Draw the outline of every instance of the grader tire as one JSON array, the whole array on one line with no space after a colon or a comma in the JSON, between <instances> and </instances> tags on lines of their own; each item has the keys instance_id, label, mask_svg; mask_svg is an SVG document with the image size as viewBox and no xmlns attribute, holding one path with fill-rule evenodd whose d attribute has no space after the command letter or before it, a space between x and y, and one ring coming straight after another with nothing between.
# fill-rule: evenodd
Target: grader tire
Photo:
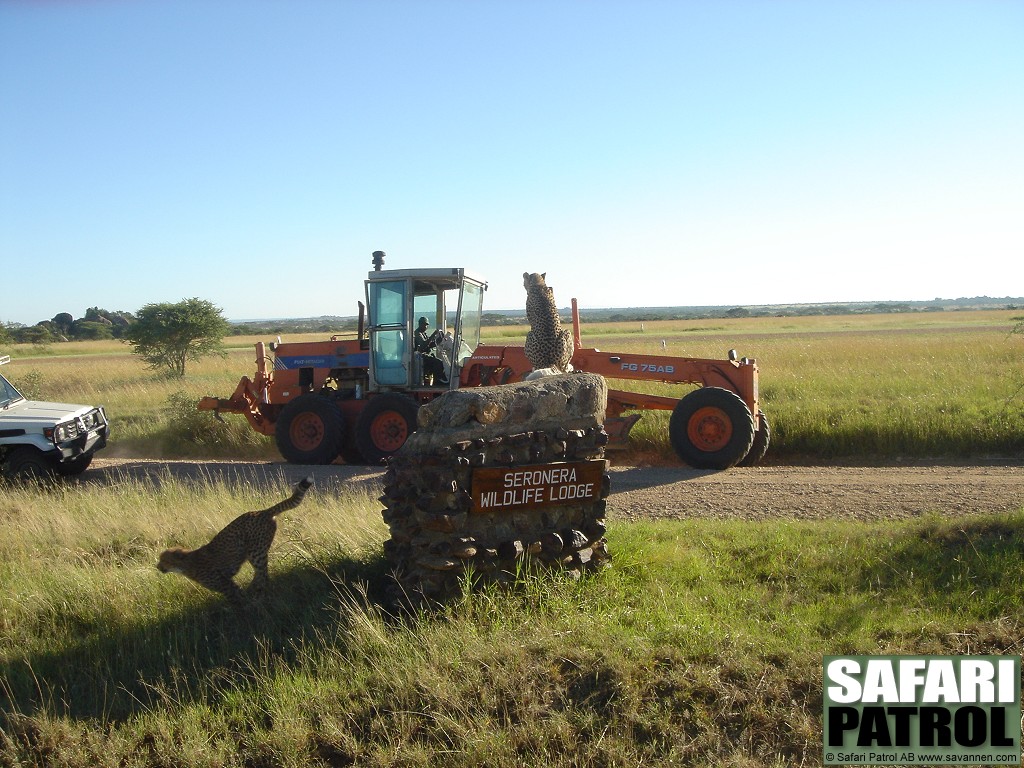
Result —
<instances>
[{"instance_id":1,"label":"grader tire","mask_svg":"<svg viewBox=\"0 0 1024 768\"><path fill-rule=\"evenodd\" d=\"M722 470L736 465L750 452L755 434L753 416L743 400L732 391L716 387L705 387L694 391L682 398L676 406L670 419L669 428L670 442L679 457L693 468Z\"/></svg>"},{"instance_id":2,"label":"grader tire","mask_svg":"<svg viewBox=\"0 0 1024 768\"><path fill-rule=\"evenodd\" d=\"M419 405L410 398L396 393L383 393L370 398L359 417L356 427L355 442L359 452L368 465L378 465L386 458L395 454L416 428Z\"/></svg>"},{"instance_id":3,"label":"grader tire","mask_svg":"<svg viewBox=\"0 0 1024 768\"><path fill-rule=\"evenodd\" d=\"M754 466L760 463L766 454L771 440L771 432L769 423L763 411L758 411L759 427L755 433L752 445L746 456L738 463L738 466Z\"/></svg>"},{"instance_id":4,"label":"grader tire","mask_svg":"<svg viewBox=\"0 0 1024 768\"><path fill-rule=\"evenodd\" d=\"M343 415L333 402L319 395L308 393L295 398L284 407L275 426L275 441L282 456L290 463L310 465L331 463L339 454L343 445L345 428Z\"/></svg>"}]
</instances>

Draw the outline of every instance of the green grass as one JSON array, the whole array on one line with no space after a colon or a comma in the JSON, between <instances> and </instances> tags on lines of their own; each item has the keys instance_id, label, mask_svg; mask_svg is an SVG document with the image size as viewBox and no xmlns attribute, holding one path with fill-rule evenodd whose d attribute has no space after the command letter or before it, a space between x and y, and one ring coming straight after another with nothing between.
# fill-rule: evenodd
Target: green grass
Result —
<instances>
[{"instance_id":1,"label":"green grass","mask_svg":"<svg viewBox=\"0 0 1024 768\"><path fill-rule=\"evenodd\" d=\"M88 484L46 492L0 488L0 510L7 533L0 548L0 765L109 766L363 765L370 766L588 766L694 764L769 766L821 764L821 657L827 654L964 653L1020 654L1020 605L1024 599L1024 516L933 518L900 523L690 521L610 524L612 568L579 581L527 577L511 591L493 589L465 596L443 611L396 618L383 609L388 577L380 546L386 535L372 488L317 488L300 508L284 516L272 556L272 596L250 618L240 618L219 599L179 576L157 573L155 555L168 544L197 545L237 513L275 501L287 485L188 484L164 477L155 487L126 478L108 487Z\"/></svg>"}]
</instances>

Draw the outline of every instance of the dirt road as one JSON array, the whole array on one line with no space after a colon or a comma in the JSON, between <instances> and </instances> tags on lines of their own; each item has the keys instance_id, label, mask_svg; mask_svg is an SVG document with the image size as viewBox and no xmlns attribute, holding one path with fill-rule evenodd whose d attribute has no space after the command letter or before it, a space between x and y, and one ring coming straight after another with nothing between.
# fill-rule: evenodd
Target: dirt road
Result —
<instances>
[{"instance_id":1,"label":"dirt road","mask_svg":"<svg viewBox=\"0 0 1024 768\"><path fill-rule=\"evenodd\" d=\"M869 520L913 517L931 513L950 514L1002 513L1024 509L1024 463L1002 463L990 465L943 465L875 467L822 467L788 466L737 468L722 472L697 471L685 468L627 468L613 472L611 506L615 515L627 518L669 518L710 517L756 519L783 518L797 519L838 518Z\"/></svg>"},{"instance_id":2,"label":"dirt road","mask_svg":"<svg viewBox=\"0 0 1024 768\"><path fill-rule=\"evenodd\" d=\"M611 519L680 519L699 517L758 519L791 519L840 518L870 520L914 517L931 513L948 514L1004 513L1024 509L1024 462L1001 461L984 464L957 465L943 464L879 467L829 467L781 466L731 469L725 472L694 470L681 465L650 467L612 467L608 512ZM169 461L97 458L84 477L94 482L114 482L126 476L150 479L157 483L168 477L200 480L205 478L254 483L294 482L311 473L322 488L362 486L376 493L384 473L374 468L340 465L306 467L273 462Z\"/></svg>"}]
</instances>

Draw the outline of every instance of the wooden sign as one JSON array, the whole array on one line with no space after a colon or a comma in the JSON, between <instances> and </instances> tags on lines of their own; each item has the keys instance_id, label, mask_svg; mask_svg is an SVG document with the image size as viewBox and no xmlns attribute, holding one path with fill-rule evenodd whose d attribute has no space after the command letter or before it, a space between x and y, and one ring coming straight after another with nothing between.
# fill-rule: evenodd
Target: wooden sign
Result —
<instances>
[{"instance_id":1,"label":"wooden sign","mask_svg":"<svg viewBox=\"0 0 1024 768\"><path fill-rule=\"evenodd\" d=\"M602 478L607 465L604 459L576 462L562 462L527 466L482 468L474 470L471 484L472 512L500 512L527 509L551 505L585 503L599 499L602 485Z\"/></svg>"}]
</instances>

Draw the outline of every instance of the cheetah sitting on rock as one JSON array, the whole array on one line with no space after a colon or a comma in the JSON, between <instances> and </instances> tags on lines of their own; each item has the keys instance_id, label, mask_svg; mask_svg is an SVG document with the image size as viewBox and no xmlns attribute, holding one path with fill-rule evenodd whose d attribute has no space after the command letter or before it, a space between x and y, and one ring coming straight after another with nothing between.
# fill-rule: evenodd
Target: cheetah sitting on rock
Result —
<instances>
[{"instance_id":1,"label":"cheetah sitting on rock","mask_svg":"<svg viewBox=\"0 0 1024 768\"><path fill-rule=\"evenodd\" d=\"M574 352L572 333L567 329L563 329L551 288L546 285L546 273L524 273L524 286L527 292L526 311L531 330L527 334L525 345L525 354L534 369L534 374L549 375L564 373L573 370L569 362ZM533 373L526 378L534 378Z\"/></svg>"}]
</instances>

